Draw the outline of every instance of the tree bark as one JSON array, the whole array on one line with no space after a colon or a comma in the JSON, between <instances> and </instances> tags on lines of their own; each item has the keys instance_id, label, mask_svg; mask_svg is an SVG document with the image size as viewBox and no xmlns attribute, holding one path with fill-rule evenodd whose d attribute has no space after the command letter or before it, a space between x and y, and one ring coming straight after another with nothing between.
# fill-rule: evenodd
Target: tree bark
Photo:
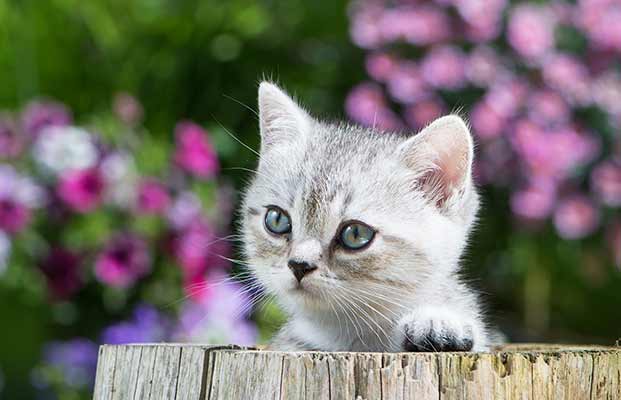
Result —
<instances>
[{"instance_id":1,"label":"tree bark","mask_svg":"<svg viewBox=\"0 0 621 400\"><path fill-rule=\"evenodd\" d=\"M372 400L413 399L528 399L538 400L621 399L621 347L544 345L530 344L504 346L491 353L335 353L310 352L290 353L245 349L229 346L214 346L158 344L113 346L105 345L100 348L94 396L94 400L125 399L207 400L256 399L340 399Z\"/></svg>"}]
</instances>

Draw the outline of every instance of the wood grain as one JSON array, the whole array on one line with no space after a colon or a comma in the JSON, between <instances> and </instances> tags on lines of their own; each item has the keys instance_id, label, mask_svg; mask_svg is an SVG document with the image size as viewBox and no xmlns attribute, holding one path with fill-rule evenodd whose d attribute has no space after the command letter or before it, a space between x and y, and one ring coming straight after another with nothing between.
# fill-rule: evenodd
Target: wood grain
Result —
<instances>
[{"instance_id":1,"label":"wood grain","mask_svg":"<svg viewBox=\"0 0 621 400\"><path fill-rule=\"evenodd\" d=\"M570 346L529 344L504 346L491 353L338 353L306 352L292 353L244 349L238 347L164 344L148 345L102 346L100 350L93 400L156 400L303 399L393 400L420 399L446 400L453 399L525 399L540 400L621 399L621 348L598 346Z\"/></svg>"}]
</instances>

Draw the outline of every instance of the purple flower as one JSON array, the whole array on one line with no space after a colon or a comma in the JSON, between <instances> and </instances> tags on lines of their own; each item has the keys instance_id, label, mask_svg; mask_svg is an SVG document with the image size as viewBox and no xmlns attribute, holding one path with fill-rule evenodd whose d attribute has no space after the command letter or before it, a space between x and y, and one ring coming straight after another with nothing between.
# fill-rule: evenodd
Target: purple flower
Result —
<instances>
[{"instance_id":1,"label":"purple flower","mask_svg":"<svg viewBox=\"0 0 621 400\"><path fill-rule=\"evenodd\" d=\"M528 99L529 116L532 120L544 125L564 124L568 122L570 117L570 109L562 97L556 92L549 90L540 90L532 93Z\"/></svg>"},{"instance_id":2,"label":"purple flower","mask_svg":"<svg viewBox=\"0 0 621 400\"><path fill-rule=\"evenodd\" d=\"M371 4L366 4L353 12L352 21L350 28L350 35L354 43L358 46L364 48L374 48L380 45L383 41L379 23L383 13L383 9L379 5Z\"/></svg>"},{"instance_id":3,"label":"purple flower","mask_svg":"<svg viewBox=\"0 0 621 400\"><path fill-rule=\"evenodd\" d=\"M167 212L167 218L173 229L177 230L181 230L183 229L201 217L202 207L200 200L193 192L187 191L179 194L174 200Z\"/></svg>"},{"instance_id":4,"label":"purple flower","mask_svg":"<svg viewBox=\"0 0 621 400\"><path fill-rule=\"evenodd\" d=\"M479 137L485 139L495 138L502 134L507 125L507 120L501 115L486 101L481 101L473 106L470 116L470 121L472 125L474 133Z\"/></svg>"},{"instance_id":5,"label":"purple flower","mask_svg":"<svg viewBox=\"0 0 621 400\"><path fill-rule=\"evenodd\" d=\"M469 81L478 86L483 87L491 86L496 80L501 71L501 64L497 54L490 47L484 46L479 46L472 50L468 56L467 62L465 68L465 74Z\"/></svg>"},{"instance_id":6,"label":"purple flower","mask_svg":"<svg viewBox=\"0 0 621 400\"><path fill-rule=\"evenodd\" d=\"M66 384L74 388L91 388L94 383L98 352L98 346L89 340L81 338L77 338L71 340L62 342L58 341L47 344L44 349L44 362L59 369Z\"/></svg>"},{"instance_id":7,"label":"purple flower","mask_svg":"<svg viewBox=\"0 0 621 400\"><path fill-rule=\"evenodd\" d=\"M131 319L110 326L102 332L101 341L105 344L119 344L142 343L155 343L167 340L170 322L166 317L162 315L153 307L149 305L139 305L134 311Z\"/></svg>"},{"instance_id":8,"label":"purple flower","mask_svg":"<svg viewBox=\"0 0 621 400\"><path fill-rule=\"evenodd\" d=\"M401 62L394 69L388 78L387 87L389 93L396 101L407 104L413 103L429 96L428 85L424 82L417 66L411 62Z\"/></svg>"},{"instance_id":9,"label":"purple flower","mask_svg":"<svg viewBox=\"0 0 621 400\"><path fill-rule=\"evenodd\" d=\"M120 234L112 239L108 244L104 250L98 257L95 263L95 273L98 279L103 283L113 286L123 288L131 286L139 279L147 275L151 268L151 262L146 242L142 239L136 236L129 234Z\"/></svg>"},{"instance_id":10,"label":"purple flower","mask_svg":"<svg viewBox=\"0 0 621 400\"><path fill-rule=\"evenodd\" d=\"M0 114L0 158L12 158L18 155L22 149L22 143L20 142L16 124L14 122L9 116Z\"/></svg>"},{"instance_id":11,"label":"purple flower","mask_svg":"<svg viewBox=\"0 0 621 400\"><path fill-rule=\"evenodd\" d=\"M141 122L144 112L142 105L135 97L125 92L117 93L114 99L113 108L115 113L121 121L130 126L133 126Z\"/></svg>"},{"instance_id":12,"label":"purple flower","mask_svg":"<svg viewBox=\"0 0 621 400\"><path fill-rule=\"evenodd\" d=\"M497 37L500 32L500 23L503 11L506 6L507 0L501 0L473 1L471 0L455 0L454 3L460 15L467 24L466 34L468 38L476 42L488 41Z\"/></svg>"},{"instance_id":13,"label":"purple flower","mask_svg":"<svg viewBox=\"0 0 621 400\"><path fill-rule=\"evenodd\" d=\"M240 345L252 345L256 343L257 335L257 329L246 319L251 309L251 298L247 295L247 291L241 285L231 282L224 284L214 284L209 287L210 295L198 301L187 302L182 309L178 327L174 336L176 340L205 343L234 343ZM221 281L226 276L219 276Z\"/></svg>"},{"instance_id":14,"label":"purple flower","mask_svg":"<svg viewBox=\"0 0 621 400\"><path fill-rule=\"evenodd\" d=\"M416 103L408 107L405 113L405 117L409 125L415 128L422 128L424 127L445 113L445 105L438 99L428 99Z\"/></svg>"},{"instance_id":15,"label":"purple flower","mask_svg":"<svg viewBox=\"0 0 621 400\"><path fill-rule=\"evenodd\" d=\"M363 125L368 126L376 127L383 130L390 130L399 129L403 124L388 106L380 87L372 83L363 83L353 88L346 99L345 107L347 113L352 120Z\"/></svg>"},{"instance_id":16,"label":"purple flower","mask_svg":"<svg viewBox=\"0 0 621 400\"><path fill-rule=\"evenodd\" d=\"M439 42L445 40L450 34L450 23L446 14L435 6L427 5L414 7L410 6L400 6L384 10L379 24L382 40L385 42L390 42L402 40L415 45L427 45Z\"/></svg>"},{"instance_id":17,"label":"purple flower","mask_svg":"<svg viewBox=\"0 0 621 400\"><path fill-rule=\"evenodd\" d=\"M542 58L550 52L554 45L554 33L555 21L551 12L547 8L536 6L529 4L523 4L515 7L510 14L507 30L507 34L509 43L519 55L530 60L537 60Z\"/></svg>"},{"instance_id":18,"label":"purple flower","mask_svg":"<svg viewBox=\"0 0 621 400\"><path fill-rule=\"evenodd\" d=\"M464 67L466 63L466 58L461 50L452 46L443 46L441 47L435 47L430 50L422 61L420 69L423 79L432 86L442 89L456 90L466 85Z\"/></svg>"},{"instance_id":19,"label":"purple flower","mask_svg":"<svg viewBox=\"0 0 621 400\"><path fill-rule=\"evenodd\" d=\"M595 167L591 174L591 185L594 191L604 204L613 207L617 207L621 206L621 161L610 159L612 160L604 161Z\"/></svg>"},{"instance_id":20,"label":"purple flower","mask_svg":"<svg viewBox=\"0 0 621 400\"><path fill-rule=\"evenodd\" d=\"M531 220L542 220L550 216L556 202L556 188L549 182L542 181L531 185L525 189L515 192L511 198L511 207L513 212L520 217Z\"/></svg>"},{"instance_id":21,"label":"purple flower","mask_svg":"<svg viewBox=\"0 0 621 400\"><path fill-rule=\"evenodd\" d=\"M530 88L527 83L518 78L508 77L492 85L484 98L488 106L493 108L495 112L504 117L507 118L515 116L520 110L526 98Z\"/></svg>"},{"instance_id":22,"label":"purple flower","mask_svg":"<svg viewBox=\"0 0 621 400\"><path fill-rule=\"evenodd\" d=\"M587 105L591 100L590 77L586 66L573 56L559 53L546 58L542 66L542 74L544 82L551 88L557 90L562 94L570 101L579 105Z\"/></svg>"},{"instance_id":23,"label":"purple flower","mask_svg":"<svg viewBox=\"0 0 621 400\"><path fill-rule=\"evenodd\" d=\"M101 203L105 187L104 179L97 168L82 170L74 170L66 172L61 178L57 189L57 193L60 199L73 210L82 213L87 213L97 208Z\"/></svg>"},{"instance_id":24,"label":"purple flower","mask_svg":"<svg viewBox=\"0 0 621 400\"><path fill-rule=\"evenodd\" d=\"M81 261L78 255L64 248L57 247L51 249L45 258L39 264L40 269L47 281L48 287L54 299L67 299L83 286L83 280L81 274Z\"/></svg>"},{"instance_id":25,"label":"purple flower","mask_svg":"<svg viewBox=\"0 0 621 400\"><path fill-rule=\"evenodd\" d=\"M162 214L167 210L171 202L170 196L167 188L159 182L152 179L146 179L140 185L138 191L137 208L139 212L147 214Z\"/></svg>"},{"instance_id":26,"label":"purple flower","mask_svg":"<svg viewBox=\"0 0 621 400\"><path fill-rule=\"evenodd\" d=\"M374 79L381 82L386 81L393 73L395 71L398 64L397 60L395 58L388 54L380 52L376 52L371 54L367 56L366 61L366 69L369 75Z\"/></svg>"},{"instance_id":27,"label":"purple flower","mask_svg":"<svg viewBox=\"0 0 621 400\"><path fill-rule=\"evenodd\" d=\"M22 125L25 132L32 136L37 136L42 129L49 126L61 126L70 125L72 122L72 118L70 112L63 104L46 100L41 101L36 101L29 103L22 115Z\"/></svg>"},{"instance_id":28,"label":"purple flower","mask_svg":"<svg viewBox=\"0 0 621 400\"><path fill-rule=\"evenodd\" d=\"M192 277L203 274L209 269L224 267L228 263L223 258L228 249L226 241L218 238L210 225L202 219L198 219L184 228L177 236L174 241L174 253L176 258L183 270L186 277Z\"/></svg>"},{"instance_id":29,"label":"purple flower","mask_svg":"<svg viewBox=\"0 0 621 400\"><path fill-rule=\"evenodd\" d=\"M593 204L587 197L580 195L576 195L565 199L560 202L554 214L554 224L559 235L566 239L580 239L594 232L598 226L599 222L599 212Z\"/></svg>"},{"instance_id":30,"label":"purple flower","mask_svg":"<svg viewBox=\"0 0 621 400\"><path fill-rule=\"evenodd\" d=\"M618 1L614 0L580 0L578 3L578 9L576 13L578 24L586 33L596 46L606 49L612 49L617 51L621 51L621 26L618 24L621 19L621 7Z\"/></svg>"},{"instance_id":31,"label":"purple flower","mask_svg":"<svg viewBox=\"0 0 621 400\"><path fill-rule=\"evenodd\" d=\"M202 179L209 179L214 177L217 173L219 169L219 163L217 155L205 131L198 125L192 122L187 121L178 123L175 130L176 140L175 162L186 171Z\"/></svg>"},{"instance_id":32,"label":"purple flower","mask_svg":"<svg viewBox=\"0 0 621 400\"><path fill-rule=\"evenodd\" d=\"M11 166L0 164L0 229L8 233L13 234L23 230L30 220L31 216L31 209L40 206L43 200L43 194L41 188L34 184L30 178L19 174Z\"/></svg>"}]
</instances>

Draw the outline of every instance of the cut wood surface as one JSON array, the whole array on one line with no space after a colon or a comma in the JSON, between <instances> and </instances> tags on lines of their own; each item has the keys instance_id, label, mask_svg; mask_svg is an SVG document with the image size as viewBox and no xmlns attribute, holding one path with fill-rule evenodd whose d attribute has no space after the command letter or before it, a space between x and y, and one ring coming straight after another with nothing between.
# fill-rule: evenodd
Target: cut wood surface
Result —
<instances>
[{"instance_id":1,"label":"cut wood surface","mask_svg":"<svg viewBox=\"0 0 621 400\"><path fill-rule=\"evenodd\" d=\"M368 353L280 352L246 349L230 346L208 346L180 344L155 344L151 345L105 345L100 348L94 396L94 400L123 399L243 400L260 399L353 399L357 400L430 399L529 399L537 400L621 399L621 347L548 345L538 344L506 345L490 353Z\"/></svg>"}]
</instances>

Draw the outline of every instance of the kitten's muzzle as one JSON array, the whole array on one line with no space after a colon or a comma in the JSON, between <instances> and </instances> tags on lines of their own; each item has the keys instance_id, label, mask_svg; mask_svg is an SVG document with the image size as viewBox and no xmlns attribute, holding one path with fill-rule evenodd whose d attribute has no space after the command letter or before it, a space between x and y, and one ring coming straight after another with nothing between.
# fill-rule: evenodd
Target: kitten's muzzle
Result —
<instances>
[{"instance_id":1,"label":"kitten's muzzle","mask_svg":"<svg viewBox=\"0 0 621 400\"><path fill-rule=\"evenodd\" d=\"M317 269L317 266L313 264L310 264L304 261L300 261L292 259L288 261L288 266L293 273L299 283L307 274L308 274Z\"/></svg>"}]
</instances>

